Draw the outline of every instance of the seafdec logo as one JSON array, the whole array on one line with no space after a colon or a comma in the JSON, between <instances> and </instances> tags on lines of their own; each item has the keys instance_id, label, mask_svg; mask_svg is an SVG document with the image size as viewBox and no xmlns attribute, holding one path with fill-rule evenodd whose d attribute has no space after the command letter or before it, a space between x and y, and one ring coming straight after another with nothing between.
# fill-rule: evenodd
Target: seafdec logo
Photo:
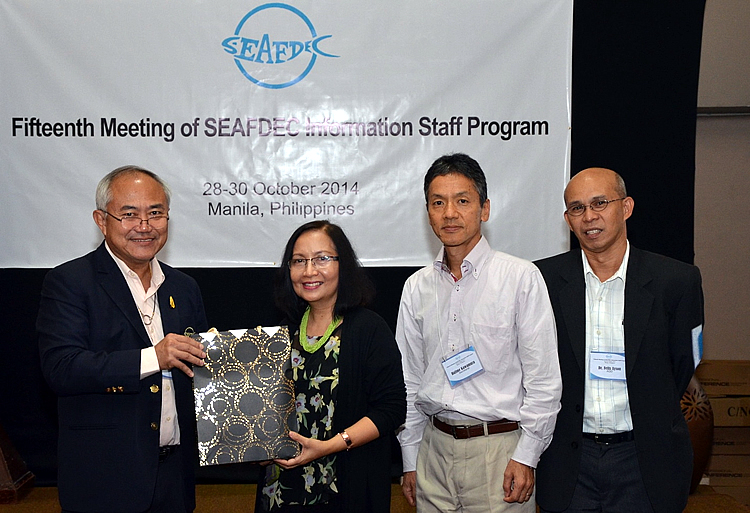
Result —
<instances>
[{"instance_id":1,"label":"seafdec logo","mask_svg":"<svg viewBox=\"0 0 750 513\"><path fill-rule=\"evenodd\" d=\"M323 50L332 35L319 35L308 17L297 8L283 3L269 3L260 6L247 13L238 24L233 35L223 40L222 44L223 50L232 56L237 67L246 78L261 87L272 89L281 89L294 85L302 80L309 74L316 62L318 56L333 58L339 57Z\"/></svg>"}]
</instances>

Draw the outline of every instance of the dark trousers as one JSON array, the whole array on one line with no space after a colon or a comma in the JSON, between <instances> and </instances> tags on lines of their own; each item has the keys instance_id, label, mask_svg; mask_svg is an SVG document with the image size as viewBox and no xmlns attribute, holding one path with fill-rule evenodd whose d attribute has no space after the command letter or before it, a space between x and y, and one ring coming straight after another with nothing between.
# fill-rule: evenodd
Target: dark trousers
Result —
<instances>
[{"instance_id":1,"label":"dark trousers","mask_svg":"<svg viewBox=\"0 0 750 513\"><path fill-rule=\"evenodd\" d=\"M158 469L157 478L154 494L150 508L142 513L190 513L185 504L185 483L183 477L182 464L180 455L181 447L176 445L174 449L168 456L160 460ZM102 505L100 511L103 513L109 510L107 505ZM77 513L72 511L62 510L62 513Z\"/></svg>"},{"instance_id":2,"label":"dark trousers","mask_svg":"<svg viewBox=\"0 0 750 513\"><path fill-rule=\"evenodd\" d=\"M581 463L576 485L570 505L563 513L654 513L647 494L638 463L635 442L631 441L606 445L598 444L592 440L583 438ZM543 509L541 513L552 513Z\"/></svg>"},{"instance_id":3,"label":"dark trousers","mask_svg":"<svg viewBox=\"0 0 750 513\"><path fill-rule=\"evenodd\" d=\"M184 499L185 497L185 483L183 478L181 454L182 449L181 446L175 446L174 450L167 456L160 461L158 471L154 495L151 507L147 513L184 513L188 512Z\"/></svg>"}]
</instances>

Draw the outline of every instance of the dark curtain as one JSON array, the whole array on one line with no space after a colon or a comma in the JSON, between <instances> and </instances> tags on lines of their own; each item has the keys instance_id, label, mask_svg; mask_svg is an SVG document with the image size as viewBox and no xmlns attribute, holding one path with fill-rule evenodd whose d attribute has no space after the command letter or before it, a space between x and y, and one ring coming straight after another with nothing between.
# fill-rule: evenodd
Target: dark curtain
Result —
<instances>
[{"instance_id":1,"label":"dark curtain","mask_svg":"<svg viewBox=\"0 0 750 513\"><path fill-rule=\"evenodd\" d=\"M577 0L574 9L572 100L572 145L571 170L573 174L588 167L607 167L621 173L635 202L634 214L628 222L628 235L633 245L692 263L694 258L693 239L696 109L703 16L705 0L636 2Z\"/></svg>"}]
</instances>

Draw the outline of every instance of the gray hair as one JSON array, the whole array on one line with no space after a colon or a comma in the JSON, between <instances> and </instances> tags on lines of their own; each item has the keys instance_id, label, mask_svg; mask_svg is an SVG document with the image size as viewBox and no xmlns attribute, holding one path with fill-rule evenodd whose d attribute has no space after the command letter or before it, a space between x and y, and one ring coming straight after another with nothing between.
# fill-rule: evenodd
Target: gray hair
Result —
<instances>
[{"instance_id":1,"label":"gray hair","mask_svg":"<svg viewBox=\"0 0 750 513\"><path fill-rule=\"evenodd\" d=\"M627 197L627 192L624 180L620 174L614 171L615 177L615 188L616 194L620 197Z\"/></svg>"},{"instance_id":2,"label":"gray hair","mask_svg":"<svg viewBox=\"0 0 750 513\"><path fill-rule=\"evenodd\" d=\"M101 179L96 188L96 209L105 211L112 198L111 186L114 179L123 174L129 174L142 173L154 179L162 188L165 194L167 202L167 207L169 207L171 199L171 191L168 185L157 175L151 171L141 167L132 165L126 165L113 170Z\"/></svg>"}]
</instances>

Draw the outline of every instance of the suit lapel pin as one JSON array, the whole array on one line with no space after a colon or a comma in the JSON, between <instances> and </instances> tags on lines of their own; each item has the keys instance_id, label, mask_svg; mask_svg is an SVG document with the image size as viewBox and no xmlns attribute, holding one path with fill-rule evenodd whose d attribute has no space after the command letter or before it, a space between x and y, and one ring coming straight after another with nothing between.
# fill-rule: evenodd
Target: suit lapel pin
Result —
<instances>
[{"instance_id":1,"label":"suit lapel pin","mask_svg":"<svg viewBox=\"0 0 750 513\"><path fill-rule=\"evenodd\" d=\"M169 301L170 306L173 310L175 308L175 304L174 300L172 296L170 296Z\"/></svg>"}]
</instances>

